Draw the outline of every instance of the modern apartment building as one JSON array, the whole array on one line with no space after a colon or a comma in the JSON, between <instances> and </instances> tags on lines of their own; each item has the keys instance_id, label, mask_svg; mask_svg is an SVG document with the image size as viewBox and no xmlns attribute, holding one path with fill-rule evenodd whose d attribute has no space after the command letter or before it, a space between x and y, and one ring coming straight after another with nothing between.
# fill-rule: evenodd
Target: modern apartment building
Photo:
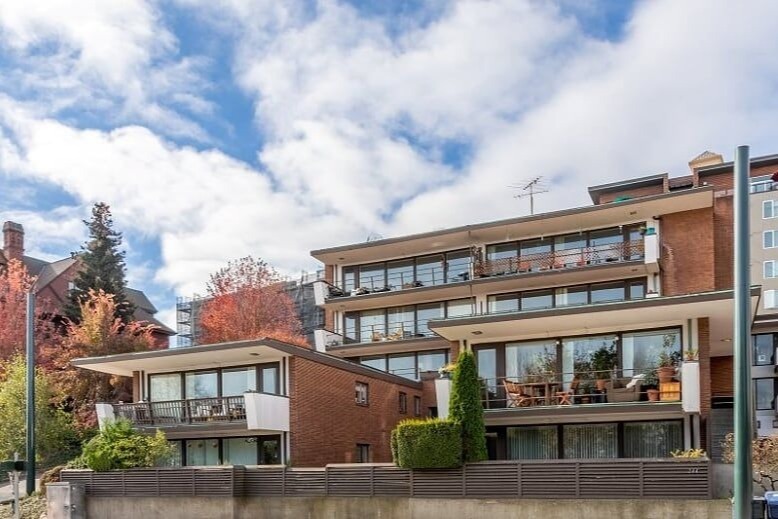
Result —
<instances>
[{"instance_id":1,"label":"modern apartment building","mask_svg":"<svg viewBox=\"0 0 778 519\"><path fill-rule=\"evenodd\" d=\"M716 403L732 396L732 164L706 152L690 162L691 175L674 178L660 174L590 188L591 206L314 251L312 255L325 264L325 280L315 286L317 301L325 310L325 329L316 333L316 349L415 380L453 360L464 347L474 350L483 387L490 457L498 459L668 456L672 450L695 447L717 450L719 438L710 413ZM756 180L775 173L778 156L753 159L752 174ZM428 394L433 384L426 384L425 412L445 415L446 399ZM752 306L756 312L761 291L752 289ZM659 369L662 364L676 364L676 374ZM757 380L757 402L768 399L759 393L764 382ZM435 383L445 394L445 383Z\"/></svg>"},{"instance_id":2,"label":"modern apartment building","mask_svg":"<svg viewBox=\"0 0 778 519\"><path fill-rule=\"evenodd\" d=\"M400 419L421 415L422 384L322 353L273 340L255 340L77 359L72 363L79 368L133 378L133 402L97 403L97 412L100 423L117 418L127 418L139 429L151 432L161 428L175 447L177 455L171 464L191 466L231 464L241 465L286 464L293 466L323 466L329 463L390 462L389 434Z\"/></svg>"}]
</instances>

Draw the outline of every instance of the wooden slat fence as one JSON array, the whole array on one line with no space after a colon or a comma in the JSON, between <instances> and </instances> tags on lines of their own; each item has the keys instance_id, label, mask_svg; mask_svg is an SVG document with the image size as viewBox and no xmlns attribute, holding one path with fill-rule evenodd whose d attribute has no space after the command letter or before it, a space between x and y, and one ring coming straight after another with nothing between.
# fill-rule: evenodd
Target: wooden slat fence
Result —
<instances>
[{"instance_id":1,"label":"wooden slat fence","mask_svg":"<svg viewBox=\"0 0 778 519\"><path fill-rule=\"evenodd\" d=\"M708 499L712 497L710 460L699 460L610 459L600 460L496 461L470 464L454 469L407 470L388 465L332 465L325 468L300 469L283 467L211 467L142 469L106 472L94 472L86 470L66 470L62 472L61 480L85 485L87 494L95 497L138 496L305 497L309 496L451 498L624 499Z\"/></svg>"}]
</instances>

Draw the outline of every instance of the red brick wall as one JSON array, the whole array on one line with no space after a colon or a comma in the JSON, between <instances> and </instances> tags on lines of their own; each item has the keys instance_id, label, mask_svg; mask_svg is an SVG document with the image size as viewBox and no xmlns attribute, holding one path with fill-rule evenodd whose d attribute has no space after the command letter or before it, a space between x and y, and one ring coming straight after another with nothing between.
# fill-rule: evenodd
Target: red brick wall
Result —
<instances>
[{"instance_id":1,"label":"red brick wall","mask_svg":"<svg viewBox=\"0 0 778 519\"><path fill-rule=\"evenodd\" d=\"M663 215L661 222L661 234L662 295L667 296L714 290L714 249L713 214L710 208L691 211Z\"/></svg>"},{"instance_id":2,"label":"red brick wall","mask_svg":"<svg viewBox=\"0 0 778 519\"><path fill-rule=\"evenodd\" d=\"M329 463L344 463L355 462L356 448L357 443L370 444L372 462L391 462L390 433L400 420L413 416L413 396L422 396L421 390L360 375L297 357L290 359L290 390L291 462L293 466L323 466ZM365 382L369 385L369 406L360 406L355 403L355 385L356 381ZM398 401L400 390L408 394L408 414L399 414Z\"/></svg>"},{"instance_id":3,"label":"red brick wall","mask_svg":"<svg viewBox=\"0 0 778 519\"><path fill-rule=\"evenodd\" d=\"M699 176L699 184L701 185L705 184L714 186L718 190L728 190L733 189L734 174L734 170L730 169L728 172ZM753 168L749 171L751 177L766 175L778 172L778 166L773 165L759 168Z\"/></svg>"},{"instance_id":4,"label":"red brick wall","mask_svg":"<svg viewBox=\"0 0 778 519\"><path fill-rule=\"evenodd\" d=\"M656 185L641 187L619 191L604 193L599 197L598 204L605 204L614 201L617 197L628 196L635 198L652 195L661 194L665 191L665 186L661 183Z\"/></svg>"},{"instance_id":5,"label":"red brick wall","mask_svg":"<svg viewBox=\"0 0 778 519\"><path fill-rule=\"evenodd\" d=\"M711 357L711 396L729 396L733 395L734 363L734 356L723 356L721 357Z\"/></svg>"},{"instance_id":6,"label":"red brick wall","mask_svg":"<svg viewBox=\"0 0 778 519\"><path fill-rule=\"evenodd\" d=\"M734 245L733 222L733 199L731 195L724 197L718 197L714 199L715 270L715 289L731 289L733 286L733 263Z\"/></svg>"}]
</instances>

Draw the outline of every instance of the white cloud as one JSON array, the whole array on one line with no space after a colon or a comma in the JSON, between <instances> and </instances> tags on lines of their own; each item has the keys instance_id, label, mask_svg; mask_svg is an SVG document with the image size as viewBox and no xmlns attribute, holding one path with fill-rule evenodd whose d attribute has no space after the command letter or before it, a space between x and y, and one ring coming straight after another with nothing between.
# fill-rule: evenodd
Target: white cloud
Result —
<instances>
[{"instance_id":1,"label":"white cloud","mask_svg":"<svg viewBox=\"0 0 778 519\"><path fill-rule=\"evenodd\" d=\"M0 6L0 49L4 48L9 65L6 74L10 79L3 88L28 96L32 91L38 95L37 103L50 109L53 113L68 108L104 114L117 122L137 120L173 135L205 140L207 136L201 128L184 115L165 106L171 102L182 104L191 111L201 113L209 107L198 91L206 86L201 74L204 63L200 58L178 58L177 38L164 25L161 13L151 0L123 0L119 2L97 2L90 0L48 0L44 2L31 2L23 0L4 0Z\"/></svg>"},{"instance_id":2,"label":"white cloud","mask_svg":"<svg viewBox=\"0 0 778 519\"><path fill-rule=\"evenodd\" d=\"M410 24L391 34L382 22L333 1L320 1L312 14L295 3L179 0L235 40L234 79L256 101L256 119L265 140L259 151L260 169L216 151L178 146L146 127L125 125L110 131L80 130L8 97L0 99L0 168L58 185L85 204L104 199L112 205L119 227L160 237L162 262L155 279L183 294L201 290L207 275L229 259L253 253L290 272L310 266L309 249L363 240L372 230L387 236L527 213L527 202L514 200L508 184L541 174L553 181L553 190L536 201L540 211L587 204L586 185L662 171L684 174L686 160L707 148L726 153L743 141L753 144L755 154L775 152L778 80L777 4L756 1L746 13L727 2L708 3L661 1L639 4L619 42L600 41L587 34L571 14L542 2L451 2L431 24ZM156 69L155 55L171 56L175 38L163 28L160 42L150 42L143 30L130 30L129 43L115 48L120 63L104 65L99 52L82 64L100 78L91 87L125 76L127 96ZM213 111L196 92L178 89L163 73L161 107L184 106L203 115ZM460 167L448 165L441 159L451 139L467 144L471 158ZM32 22L14 22L16 47L29 48L39 30ZM159 29L159 17L153 9L139 18ZM171 113L149 111L148 117L169 120ZM67 36L75 47L87 36ZM66 29L45 29L43 35L58 34ZM76 74L76 85L88 77ZM731 21L747 15L741 25Z\"/></svg>"}]
</instances>

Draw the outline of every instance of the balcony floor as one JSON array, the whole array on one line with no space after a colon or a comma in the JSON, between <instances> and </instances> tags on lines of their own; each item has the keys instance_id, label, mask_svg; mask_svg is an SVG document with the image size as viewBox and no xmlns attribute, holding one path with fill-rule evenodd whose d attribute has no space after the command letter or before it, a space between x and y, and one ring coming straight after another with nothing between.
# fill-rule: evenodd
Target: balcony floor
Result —
<instances>
[{"instance_id":1,"label":"balcony floor","mask_svg":"<svg viewBox=\"0 0 778 519\"><path fill-rule=\"evenodd\" d=\"M679 419L685 416L680 401L660 401L653 402L592 403L588 404L536 406L521 408L511 408L485 409L484 417L486 425L518 425L568 423L606 421Z\"/></svg>"}]
</instances>

